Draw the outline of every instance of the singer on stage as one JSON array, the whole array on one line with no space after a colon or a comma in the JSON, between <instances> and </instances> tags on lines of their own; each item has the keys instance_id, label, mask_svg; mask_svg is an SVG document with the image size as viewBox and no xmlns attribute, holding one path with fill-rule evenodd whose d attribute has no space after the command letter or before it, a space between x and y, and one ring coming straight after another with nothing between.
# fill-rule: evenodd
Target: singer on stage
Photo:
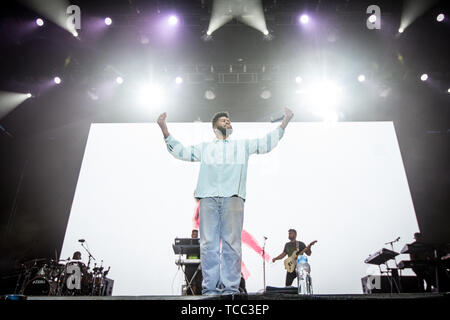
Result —
<instances>
[{"instance_id":1,"label":"singer on stage","mask_svg":"<svg viewBox=\"0 0 450 320\"><path fill-rule=\"evenodd\" d=\"M169 133L166 122L166 112L160 115L157 121L162 131L169 152L177 159L188 161L201 161L197 186L195 192L195 197L199 199L200 252L203 278L202 295L229 294L238 294L241 277L241 235L243 227L243 219L244 203L246 195L246 182L248 159L250 155L266 153L272 150L283 136L286 127L293 116L292 110L284 107L284 115L281 125L262 138L237 140L228 139L233 130L228 112L217 112L212 119L212 127L216 137L211 141L185 147ZM222 252L219 250L222 241Z\"/></svg>"}]
</instances>

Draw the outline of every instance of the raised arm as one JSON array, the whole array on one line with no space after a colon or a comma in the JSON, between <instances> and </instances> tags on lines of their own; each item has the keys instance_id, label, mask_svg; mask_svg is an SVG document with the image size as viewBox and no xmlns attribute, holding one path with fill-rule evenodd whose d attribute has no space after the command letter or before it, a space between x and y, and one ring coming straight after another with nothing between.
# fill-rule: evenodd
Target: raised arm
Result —
<instances>
[{"instance_id":1,"label":"raised arm","mask_svg":"<svg viewBox=\"0 0 450 320\"><path fill-rule=\"evenodd\" d=\"M293 117L293 113L292 112L289 108L285 107L284 110L284 117L280 126L283 129L285 129L292 118Z\"/></svg>"},{"instance_id":2,"label":"raised arm","mask_svg":"<svg viewBox=\"0 0 450 320\"><path fill-rule=\"evenodd\" d=\"M285 107L284 112L285 114L281 124L274 130L270 132L263 137L262 138L254 139L247 140L248 146L248 150L250 155L255 153L257 154L261 154L270 152L273 148L275 148L281 138L283 137L285 128L286 128L289 122L292 118L293 114L291 110Z\"/></svg>"},{"instance_id":3,"label":"raised arm","mask_svg":"<svg viewBox=\"0 0 450 320\"><path fill-rule=\"evenodd\" d=\"M166 112L164 112L158 117L157 122L161 129L165 140L166 139L170 134L167 127L166 120L167 115Z\"/></svg>"},{"instance_id":4,"label":"raised arm","mask_svg":"<svg viewBox=\"0 0 450 320\"><path fill-rule=\"evenodd\" d=\"M167 125L165 120L167 116L165 112L158 117L157 122L161 129L165 140L168 151L176 158L181 160L194 162L201 160L201 145L194 145L186 147L174 138L168 131Z\"/></svg>"}]
</instances>

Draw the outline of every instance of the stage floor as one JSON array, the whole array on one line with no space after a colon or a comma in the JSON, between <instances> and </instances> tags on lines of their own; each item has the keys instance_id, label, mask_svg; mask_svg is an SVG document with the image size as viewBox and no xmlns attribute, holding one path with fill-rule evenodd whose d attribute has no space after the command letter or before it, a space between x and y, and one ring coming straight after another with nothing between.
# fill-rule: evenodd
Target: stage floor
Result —
<instances>
[{"instance_id":1,"label":"stage floor","mask_svg":"<svg viewBox=\"0 0 450 320\"><path fill-rule=\"evenodd\" d=\"M356 301L381 300L418 300L429 299L433 300L450 299L450 293L412 293L390 294L383 293L375 294L356 294L326 295L305 295L272 293L258 294L251 293L246 296L239 297L239 300L352 300ZM147 296L28 296L26 300L112 300L176 300L180 301L205 300L231 300L231 296L182 296L168 295L164 296L152 295Z\"/></svg>"}]
</instances>

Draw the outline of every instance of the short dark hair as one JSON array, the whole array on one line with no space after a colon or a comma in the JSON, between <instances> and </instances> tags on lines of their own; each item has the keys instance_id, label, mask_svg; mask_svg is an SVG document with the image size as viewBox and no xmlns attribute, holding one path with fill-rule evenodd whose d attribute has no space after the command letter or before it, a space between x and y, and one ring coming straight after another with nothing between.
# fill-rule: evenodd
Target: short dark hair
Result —
<instances>
[{"instance_id":1,"label":"short dark hair","mask_svg":"<svg viewBox=\"0 0 450 320\"><path fill-rule=\"evenodd\" d=\"M294 229L289 229L288 232L294 232L297 236L297 231Z\"/></svg>"},{"instance_id":2,"label":"short dark hair","mask_svg":"<svg viewBox=\"0 0 450 320\"><path fill-rule=\"evenodd\" d=\"M219 118L224 116L228 118L229 119L230 117L228 112L226 111L221 111L214 114L214 115L211 121L212 121L212 127L215 128L215 125L217 121Z\"/></svg>"}]
</instances>

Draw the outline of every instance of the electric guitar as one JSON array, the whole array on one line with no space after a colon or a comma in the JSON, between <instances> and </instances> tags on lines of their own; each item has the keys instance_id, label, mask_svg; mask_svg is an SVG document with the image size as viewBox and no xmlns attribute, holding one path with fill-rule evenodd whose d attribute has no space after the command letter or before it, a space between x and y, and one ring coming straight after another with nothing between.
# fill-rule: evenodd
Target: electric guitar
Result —
<instances>
[{"instance_id":1,"label":"electric guitar","mask_svg":"<svg viewBox=\"0 0 450 320\"><path fill-rule=\"evenodd\" d=\"M297 257L299 255L301 255L306 251L313 245L318 241L316 240L312 242L302 250L301 249L300 253L298 249L293 252L289 257L284 260L284 265L286 270L291 273L292 272L295 270Z\"/></svg>"}]
</instances>

